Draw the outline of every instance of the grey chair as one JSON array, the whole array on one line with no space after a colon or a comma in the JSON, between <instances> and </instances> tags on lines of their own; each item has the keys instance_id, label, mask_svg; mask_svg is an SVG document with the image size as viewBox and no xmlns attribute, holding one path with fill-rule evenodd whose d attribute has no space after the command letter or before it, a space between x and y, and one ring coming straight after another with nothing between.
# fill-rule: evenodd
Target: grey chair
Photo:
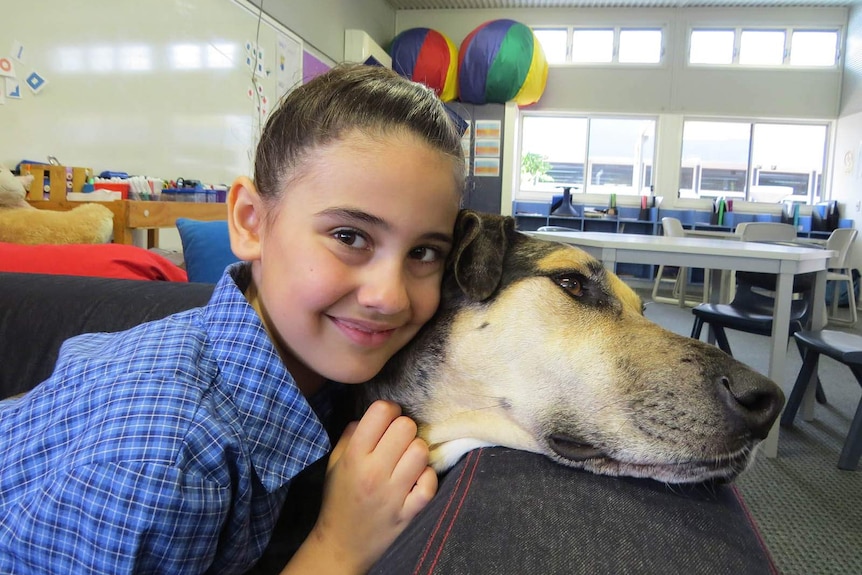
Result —
<instances>
[{"instance_id":1,"label":"grey chair","mask_svg":"<svg viewBox=\"0 0 862 575\"><path fill-rule=\"evenodd\" d=\"M738 225L736 229L736 233L742 241L765 242L791 242L797 239L797 231L794 225L776 222L745 222Z\"/></svg>"},{"instance_id":2,"label":"grey chair","mask_svg":"<svg viewBox=\"0 0 862 575\"><path fill-rule=\"evenodd\" d=\"M656 273L651 294L652 300L656 302L678 304L681 308L688 304L695 305L700 302L691 302L686 299L688 268L678 267L673 275L665 278L666 266L660 264ZM685 231L680 220L672 217L663 217L661 220L664 237L685 237ZM671 297L659 294L662 284L673 283ZM704 296L703 301L708 301L708 294L707 290L708 282L707 277L708 271L704 270L705 277L704 284Z\"/></svg>"},{"instance_id":3,"label":"grey chair","mask_svg":"<svg viewBox=\"0 0 862 575\"><path fill-rule=\"evenodd\" d=\"M781 419L781 426L788 427L792 425L806 391L813 382L818 381L817 370L820 356L825 355L847 366L862 386L862 336L834 330L820 330L818 331L798 331L794 336L804 357L803 364L790 394ZM856 470L862 453L862 400L858 405L840 454L837 467L844 470Z\"/></svg>"},{"instance_id":4,"label":"grey chair","mask_svg":"<svg viewBox=\"0 0 862 575\"><path fill-rule=\"evenodd\" d=\"M838 255L830 259L828 263L827 281L831 281L833 287L832 302L828 316L828 322L854 325L858 319L856 306L855 287L851 270L848 262L850 252L858 233L855 228L837 228L830 235L827 241L826 249L837 251ZM849 318L844 318L839 315L839 289L842 282L847 283Z\"/></svg>"}]
</instances>

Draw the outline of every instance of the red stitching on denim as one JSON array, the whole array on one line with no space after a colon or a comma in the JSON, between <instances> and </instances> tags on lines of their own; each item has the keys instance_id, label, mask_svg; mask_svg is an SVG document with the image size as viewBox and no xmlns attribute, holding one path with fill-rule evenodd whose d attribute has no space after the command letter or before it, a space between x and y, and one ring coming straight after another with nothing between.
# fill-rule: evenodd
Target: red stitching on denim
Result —
<instances>
[{"instance_id":1,"label":"red stitching on denim","mask_svg":"<svg viewBox=\"0 0 862 575\"><path fill-rule=\"evenodd\" d=\"M470 474L460 500L447 529L443 536L440 545L428 572L430 574L432 573L439 559L440 555L462 507L473 480L478 464L479 458L483 449L479 449L474 459Z\"/></svg>"},{"instance_id":2,"label":"red stitching on denim","mask_svg":"<svg viewBox=\"0 0 862 575\"><path fill-rule=\"evenodd\" d=\"M755 520L736 485L731 485L731 488L743 512L750 524L757 540L760 546L764 552L767 558L771 575L781 575L780 572L774 562L771 554L759 530L759 528Z\"/></svg>"},{"instance_id":3,"label":"red stitching on denim","mask_svg":"<svg viewBox=\"0 0 862 575\"><path fill-rule=\"evenodd\" d=\"M456 496L461 483L467 471L470 459L474 456L473 451L468 454L468 459L457 480L449 499L434 528L424 549L417 565L413 573L414 575L418 574L433 544L437 534L441 526L444 521L453 501Z\"/></svg>"}]
</instances>

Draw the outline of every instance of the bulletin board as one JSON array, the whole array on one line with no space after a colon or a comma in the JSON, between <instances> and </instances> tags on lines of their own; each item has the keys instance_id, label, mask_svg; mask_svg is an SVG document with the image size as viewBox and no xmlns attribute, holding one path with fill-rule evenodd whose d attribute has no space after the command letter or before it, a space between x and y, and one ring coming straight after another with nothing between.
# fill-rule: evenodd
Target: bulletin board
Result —
<instances>
[{"instance_id":1,"label":"bulletin board","mask_svg":"<svg viewBox=\"0 0 862 575\"><path fill-rule=\"evenodd\" d=\"M0 164L13 168L22 160L46 161L52 155L63 165L91 167L98 173L105 170L170 179L182 178L229 184L237 175L252 175L254 149L263 123L282 95L302 82L303 40L244 0L165 0L98 2L43 0L39 2L7 2L3 9L0 41Z\"/></svg>"}]
</instances>

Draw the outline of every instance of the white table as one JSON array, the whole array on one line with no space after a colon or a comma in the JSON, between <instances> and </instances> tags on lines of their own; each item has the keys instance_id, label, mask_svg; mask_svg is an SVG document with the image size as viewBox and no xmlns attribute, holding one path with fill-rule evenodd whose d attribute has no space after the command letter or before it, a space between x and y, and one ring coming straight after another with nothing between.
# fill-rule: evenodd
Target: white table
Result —
<instances>
[{"instance_id":1,"label":"white table","mask_svg":"<svg viewBox=\"0 0 862 575\"><path fill-rule=\"evenodd\" d=\"M833 250L721 239L590 232L528 232L538 238L576 245L601 261L607 269L614 271L616 263L631 263L675 266L692 268L696 267L718 270L750 271L777 274L774 316L768 376L783 387L793 280L794 275L812 272L817 272L813 296L813 302L825 302L827 260L837 254ZM778 436L778 420L761 447L769 458L777 456ZM812 329L820 329L826 325L826 305L815 305L812 314ZM810 418L813 410L813 385L803 404L803 417ZM713 300L718 299L720 292L720 274L711 274Z\"/></svg>"}]
</instances>

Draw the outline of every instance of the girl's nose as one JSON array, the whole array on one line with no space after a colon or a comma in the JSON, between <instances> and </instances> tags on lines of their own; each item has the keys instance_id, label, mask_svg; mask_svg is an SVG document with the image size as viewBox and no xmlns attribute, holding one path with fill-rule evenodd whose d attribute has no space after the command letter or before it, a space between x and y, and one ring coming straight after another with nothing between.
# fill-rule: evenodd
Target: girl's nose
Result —
<instances>
[{"instance_id":1,"label":"girl's nose","mask_svg":"<svg viewBox=\"0 0 862 575\"><path fill-rule=\"evenodd\" d=\"M392 315L401 312L409 307L410 303L405 278L405 271L403 265L399 262L382 262L378 265L368 267L363 275L363 280L358 290L358 300L362 306L374 309L381 314Z\"/></svg>"}]
</instances>

